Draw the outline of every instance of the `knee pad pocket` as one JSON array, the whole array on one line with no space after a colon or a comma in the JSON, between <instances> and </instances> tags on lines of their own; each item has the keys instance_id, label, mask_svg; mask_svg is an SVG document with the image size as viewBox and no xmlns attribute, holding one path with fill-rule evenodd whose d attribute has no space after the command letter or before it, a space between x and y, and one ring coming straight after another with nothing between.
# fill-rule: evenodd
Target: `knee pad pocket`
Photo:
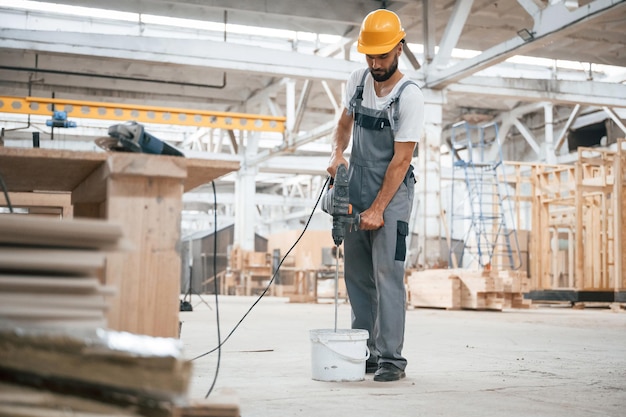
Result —
<instances>
[{"instance_id":1,"label":"knee pad pocket","mask_svg":"<svg viewBox=\"0 0 626 417\"><path fill-rule=\"evenodd\" d=\"M408 234L408 223L404 221L397 221L397 232L396 241L395 260L398 261L405 261L406 255L406 238Z\"/></svg>"}]
</instances>

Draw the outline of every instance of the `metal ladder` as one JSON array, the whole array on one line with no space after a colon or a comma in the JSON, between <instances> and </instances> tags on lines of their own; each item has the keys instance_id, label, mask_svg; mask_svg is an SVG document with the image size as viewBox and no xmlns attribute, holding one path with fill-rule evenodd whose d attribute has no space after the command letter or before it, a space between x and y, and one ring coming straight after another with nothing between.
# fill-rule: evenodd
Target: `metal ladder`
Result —
<instances>
[{"instance_id":1,"label":"metal ladder","mask_svg":"<svg viewBox=\"0 0 626 417\"><path fill-rule=\"evenodd\" d=\"M498 270L505 269L519 269L521 265L520 251L507 184L500 181L500 177L504 175L501 148L498 137L498 126L494 123L482 125L471 125L465 121L452 126L451 139L453 164L452 175L450 225L450 236L461 230L463 238L454 243L463 247L450 247L451 254L462 251L463 264L468 267L475 263L486 269ZM491 160L485 155L487 148L496 146L497 157ZM455 190L457 175L462 177L466 190ZM486 143L486 134L489 129L493 129L493 143Z\"/></svg>"}]
</instances>

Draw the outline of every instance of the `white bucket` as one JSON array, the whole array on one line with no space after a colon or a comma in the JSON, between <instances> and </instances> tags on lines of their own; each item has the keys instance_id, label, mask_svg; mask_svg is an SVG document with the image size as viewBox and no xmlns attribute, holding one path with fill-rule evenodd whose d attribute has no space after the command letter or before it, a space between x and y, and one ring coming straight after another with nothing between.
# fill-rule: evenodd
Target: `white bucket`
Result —
<instances>
[{"instance_id":1,"label":"white bucket","mask_svg":"<svg viewBox=\"0 0 626 417\"><path fill-rule=\"evenodd\" d=\"M335 382L346 381L362 381L365 376L365 362L369 357L369 351L367 344L369 334L367 330L355 329L318 329L309 331L312 344L312 379L320 381L331 381Z\"/></svg>"}]
</instances>

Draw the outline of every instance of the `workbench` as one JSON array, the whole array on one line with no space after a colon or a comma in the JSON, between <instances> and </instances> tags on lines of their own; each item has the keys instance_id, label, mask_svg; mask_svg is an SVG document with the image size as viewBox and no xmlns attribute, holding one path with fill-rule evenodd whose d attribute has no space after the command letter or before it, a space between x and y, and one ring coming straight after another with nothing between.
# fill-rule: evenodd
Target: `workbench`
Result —
<instances>
[{"instance_id":1,"label":"workbench","mask_svg":"<svg viewBox=\"0 0 626 417\"><path fill-rule=\"evenodd\" d=\"M239 170L239 162L132 153L91 152L34 148L14 148L0 147L0 173L10 193L22 197L31 192L44 207L48 201L58 201L59 194L69 193L74 217L100 218L122 225L127 240L132 244L131 250L109 253L102 276L103 284L117 288L117 294L111 301L111 307L107 315L108 328L115 330L161 337L178 337L181 264L180 249L180 229L183 194L228 173ZM2 195L0 206L6 205Z\"/></svg>"}]
</instances>

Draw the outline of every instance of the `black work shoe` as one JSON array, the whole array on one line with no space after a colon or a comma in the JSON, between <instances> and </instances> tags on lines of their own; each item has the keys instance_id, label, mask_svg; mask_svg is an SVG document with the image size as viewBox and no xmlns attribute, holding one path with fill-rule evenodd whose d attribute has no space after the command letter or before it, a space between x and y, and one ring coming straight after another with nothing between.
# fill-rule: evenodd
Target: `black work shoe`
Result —
<instances>
[{"instance_id":1,"label":"black work shoe","mask_svg":"<svg viewBox=\"0 0 626 417\"><path fill-rule=\"evenodd\" d=\"M406 376L405 372L401 369L392 364L388 363L382 363L379 367L377 371L375 372L373 380L376 381L382 382L397 381Z\"/></svg>"},{"instance_id":2,"label":"black work shoe","mask_svg":"<svg viewBox=\"0 0 626 417\"><path fill-rule=\"evenodd\" d=\"M365 372L367 374L371 374L375 373L378 369L378 365L376 362L372 362L366 361L366 365Z\"/></svg>"}]
</instances>

